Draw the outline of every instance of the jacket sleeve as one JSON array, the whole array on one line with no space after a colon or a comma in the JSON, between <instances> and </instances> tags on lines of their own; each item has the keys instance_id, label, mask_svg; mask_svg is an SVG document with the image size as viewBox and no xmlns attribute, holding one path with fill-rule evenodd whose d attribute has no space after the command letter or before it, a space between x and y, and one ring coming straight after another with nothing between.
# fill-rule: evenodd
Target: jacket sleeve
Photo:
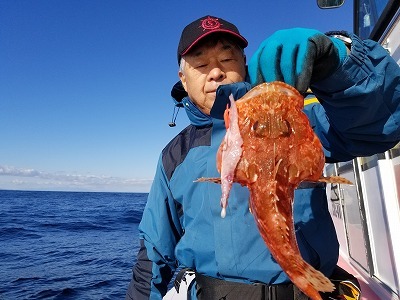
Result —
<instances>
[{"instance_id":1,"label":"jacket sleeve","mask_svg":"<svg viewBox=\"0 0 400 300\"><path fill-rule=\"evenodd\" d=\"M368 156L386 151L396 145L400 138L400 68L386 50L377 43L370 40L362 40L355 35L349 34L352 40L351 51L341 66L330 77L312 84L311 88L322 105L312 105L305 110L315 131L323 144L328 162L341 161L346 161L358 156Z\"/></svg>"},{"instance_id":2,"label":"jacket sleeve","mask_svg":"<svg viewBox=\"0 0 400 300\"><path fill-rule=\"evenodd\" d=\"M148 198L139 227L140 243L140 248L137 257L137 261L133 269L133 276L128 288L126 299L144 300L145 299L161 299L167 291L167 287L173 275L176 268L176 262L174 252L175 247L182 233L175 202L169 190L167 181L162 163L160 158L158 164L156 174Z\"/></svg>"}]
</instances>

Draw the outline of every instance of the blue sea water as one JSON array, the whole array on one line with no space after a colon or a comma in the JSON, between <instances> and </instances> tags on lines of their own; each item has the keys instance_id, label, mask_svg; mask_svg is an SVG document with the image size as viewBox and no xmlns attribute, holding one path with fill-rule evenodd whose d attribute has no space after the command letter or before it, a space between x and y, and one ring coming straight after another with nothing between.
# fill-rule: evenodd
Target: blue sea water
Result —
<instances>
[{"instance_id":1,"label":"blue sea water","mask_svg":"<svg viewBox=\"0 0 400 300\"><path fill-rule=\"evenodd\" d=\"M147 199L147 193L107 193L12 191L0 190L0 300L32 299L123 299L131 277L131 270L134 263L139 245L137 228Z\"/></svg>"}]
</instances>

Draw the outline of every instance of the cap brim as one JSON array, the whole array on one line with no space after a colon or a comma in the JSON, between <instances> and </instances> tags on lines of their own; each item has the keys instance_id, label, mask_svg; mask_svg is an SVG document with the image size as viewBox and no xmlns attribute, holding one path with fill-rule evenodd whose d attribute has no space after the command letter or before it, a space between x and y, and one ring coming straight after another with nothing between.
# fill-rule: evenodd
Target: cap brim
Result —
<instances>
[{"instance_id":1,"label":"cap brim","mask_svg":"<svg viewBox=\"0 0 400 300\"><path fill-rule=\"evenodd\" d=\"M243 48L247 47L248 43L246 39L242 36L230 30L218 29L219 30L215 30L206 32L195 40L180 54L181 56L185 55L200 41L207 36L217 33L225 33L229 34L234 37L238 40L240 46Z\"/></svg>"}]
</instances>

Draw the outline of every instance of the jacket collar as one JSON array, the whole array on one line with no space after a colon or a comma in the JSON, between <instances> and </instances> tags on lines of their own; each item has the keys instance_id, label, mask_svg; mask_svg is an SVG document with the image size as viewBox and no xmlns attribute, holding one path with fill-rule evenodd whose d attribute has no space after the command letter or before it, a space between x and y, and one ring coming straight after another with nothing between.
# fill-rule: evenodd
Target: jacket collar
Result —
<instances>
[{"instance_id":1,"label":"jacket collar","mask_svg":"<svg viewBox=\"0 0 400 300\"><path fill-rule=\"evenodd\" d=\"M213 123L212 119L223 119L223 115L227 105L230 101L228 96L232 94L235 100L239 99L251 89L250 83L246 82L240 82L236 83L224 85L219 86L216 92L216 99L209 115L204 114L191 100L188 96L184 97L179 103L174 97L175 105L184 107L188 117L192 125L197 126L204 126L209 125Z\"/></svg>"}]
</instances>

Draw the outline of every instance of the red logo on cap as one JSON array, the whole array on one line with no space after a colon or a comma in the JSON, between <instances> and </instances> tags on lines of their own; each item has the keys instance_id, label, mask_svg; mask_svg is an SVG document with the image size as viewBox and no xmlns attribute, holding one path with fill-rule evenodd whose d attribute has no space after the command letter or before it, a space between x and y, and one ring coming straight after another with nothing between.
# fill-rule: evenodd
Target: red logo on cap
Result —
<instances>
[{"instance_id":1,"label":"red logo on cap","mask_svg":"<svg viewBox=\"0 0 400 300\"><path fill-rule=\"evenodd\" d=\"M214 30L220 28L221 24L222 25L218 20L217 18L207 17L207 19L202 20L201 27L205 30Z\"/></svg>"}]
</instances>

